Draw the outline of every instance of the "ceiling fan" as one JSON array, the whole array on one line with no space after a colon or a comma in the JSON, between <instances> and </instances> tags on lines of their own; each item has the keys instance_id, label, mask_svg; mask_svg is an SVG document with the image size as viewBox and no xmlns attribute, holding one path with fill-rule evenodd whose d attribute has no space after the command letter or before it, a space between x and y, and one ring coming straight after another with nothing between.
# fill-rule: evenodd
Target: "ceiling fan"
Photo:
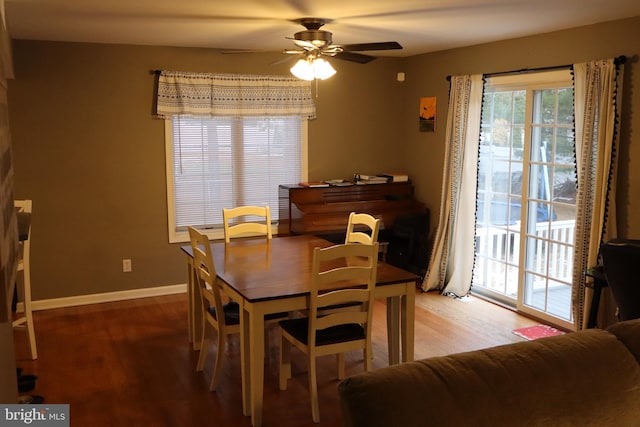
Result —
<instances>
[{"instance_id":1,"label":"ceiling fan","mask_svg":"<svg viewBox=\"0 0 640 427\"><path fill-rule=\"evenodd\" d=\"M304 26L307 30L296 32L291 39L299 49L291 50L285 50L285 54L301 55L302 57L290 70L293 75L304 80L323 80L332 76L336 73L331 64L322 58L322 56L334 57L338 59L364 64L376 59L376 57L356 52L365 51L373 51L397 49L402 49L401 45L395 41L391 42L367 43L343 45L333 44L331 32L319 29L331 20L319 18L301 18L293 21Z\"/></svg>"},{"instance_id":2,"label":"ceiling fan","mask_svg":"<svg viewBox=\"0 0 640 427\"><path fill-rule=\"evenodd\" d=\"M293 38L290 38L299 49L295 50L284 50L288 54L298 54L307 57L311 56L315 57L328 56L343 60L364 64L377 58L374 56L358 53L362 51L374 51L402 49L401 45L394 41L386 42L351 44L333 44L332 36L331 32L319 29L325 24L332 21L328 19L307 17L294 20L293 22L299 23L307 29L295 33Z\"/></svg>"}]
</instances>

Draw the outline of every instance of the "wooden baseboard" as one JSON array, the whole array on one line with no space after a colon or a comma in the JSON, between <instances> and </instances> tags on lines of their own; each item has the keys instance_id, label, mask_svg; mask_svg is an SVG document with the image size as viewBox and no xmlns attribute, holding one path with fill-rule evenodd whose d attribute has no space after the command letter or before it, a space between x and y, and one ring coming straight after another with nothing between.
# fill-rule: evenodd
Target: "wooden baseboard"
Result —
<instances>
[{"instance_id":1,"label":"wooden baseboard","mask_svg":"<svg viewBox=\"0 0 640 427\"><path fill-rule=\"evenodd\" d=\"M183 293L187 292L186 284L178 284L156 287L112 292L51 299L39 300L32 301L32 310L34 311L68 307L118 301L133 299ZM17 312L23 312L23 303L18 303L17 308Z\"/></svg>"}]
</instances>

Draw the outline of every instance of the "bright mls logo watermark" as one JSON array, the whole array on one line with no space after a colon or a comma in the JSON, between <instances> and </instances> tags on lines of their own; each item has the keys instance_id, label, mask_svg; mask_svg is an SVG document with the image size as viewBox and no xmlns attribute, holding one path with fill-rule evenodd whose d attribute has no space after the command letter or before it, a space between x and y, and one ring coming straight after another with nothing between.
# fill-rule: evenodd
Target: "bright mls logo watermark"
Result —
<instances>
[{"instance_id":1,"label":"bright mls logo watermark","mask_svg":"<svg viewBox=\"0 0 640 427\"><path fill-rule=\"evenodd\" d=\"M13 404L11 405L0 405L0 427L19 426L38 426L47 427L51 426L60 427L70 427L70 409L68 404Z\"/></svg>"}]
</instances>

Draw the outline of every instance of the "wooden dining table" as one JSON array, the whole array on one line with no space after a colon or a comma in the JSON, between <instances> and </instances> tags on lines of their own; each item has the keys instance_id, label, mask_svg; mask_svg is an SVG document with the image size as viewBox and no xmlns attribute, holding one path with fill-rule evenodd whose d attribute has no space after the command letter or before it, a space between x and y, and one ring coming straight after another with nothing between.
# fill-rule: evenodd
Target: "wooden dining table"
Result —
<instances>
[{"instance_id":1,"label":"wooden dining table","mask_svg":"<svg viewBox=\"0 0 640 427\"><path fill-rule=\"evenodd\" d=\"M253 427L262 426L265 341L265 315L272 313L289 312L308 309L311 281L311 268L314 248L332 246L330 241L311 235L301 235L264 239L235 239L229 243L214 241L211 245L217 276L227 295L241 305L241 358L243 414L251 417ZM415 291L419 276L383 262L378 262L377 283L374 292L376 298L387 298L387 326L390 364L414 360L414 333ZM190 246L181 246L187 258L189 297L189 336L196 348L201 332L202 308L193 270L193 253Z\"/></svg>"}]
</instances>

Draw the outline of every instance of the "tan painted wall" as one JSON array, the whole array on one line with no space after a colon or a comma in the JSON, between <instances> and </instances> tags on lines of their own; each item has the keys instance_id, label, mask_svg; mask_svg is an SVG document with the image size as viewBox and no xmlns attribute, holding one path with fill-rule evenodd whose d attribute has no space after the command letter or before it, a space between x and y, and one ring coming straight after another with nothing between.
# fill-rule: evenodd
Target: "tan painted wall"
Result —
<instances>
[{"instance_id":1,"label":"tan painted wall","mask_svg":"<svg viewBox=\"0 0 640 427\"><path fill-rule=\"evenodd\" d=\"M178 245L168 245L164 137L164 123L152 117L155 78L150 70L161 69L203 72L222 72L260 74L287 74L291 64L269 65L283 56L278 54L221 54L211 50L23 41L14 43L16 79L9 83L10 116L15 160L16 198L33 198L32 288L35 300L186 283L185 263ZM309 126L310 179L349 178L355 172L369 173L401 169L404 158L397 133L403 88L394 80L400 59L380 59L365 65L333 60L337 76L318 85L317 118ZM133 273L122 273L122 258L132 258Z\"/></svg>"},{"instance_id":2,"label":"tan painted wall","mask_svg":"<svg viewBox=\"0 0 640 427\"><path fill-rule=\"evenodd\" d=\"M185 283L184 261L178 247L167 243L163 123L152 118L154 69L263 74L287 74L287 64L271 66L282 55L264 54L223 55L211 50L21 41L14 44L16 79L9 84L9 103L15 161L16 197L34 199L33 240L33 290L35 300ZM630 58L626 67L621 136L619 194L621 236L639 237L640 143L632 130L640 126L640 98L633 91L640 86L640 73L635 72L640 41L640 17L554 33L406 58L381 58L365 66L334 60L337 76L319 84L317 103L318 119L310 123L310 179L348 178L355 172L374 173L386 170L406 170L413 179L419 198L431 208L435 228L439 209L448 89L447 75L495 72L558 65L625 54ZM437 132L427 133L418 132L418 105L420 96L438 97ZM133 273L121 273L121 259L133 259ZM396 82L396 72L406 72L406 82Z\"/></svg>"}]
</instances>

